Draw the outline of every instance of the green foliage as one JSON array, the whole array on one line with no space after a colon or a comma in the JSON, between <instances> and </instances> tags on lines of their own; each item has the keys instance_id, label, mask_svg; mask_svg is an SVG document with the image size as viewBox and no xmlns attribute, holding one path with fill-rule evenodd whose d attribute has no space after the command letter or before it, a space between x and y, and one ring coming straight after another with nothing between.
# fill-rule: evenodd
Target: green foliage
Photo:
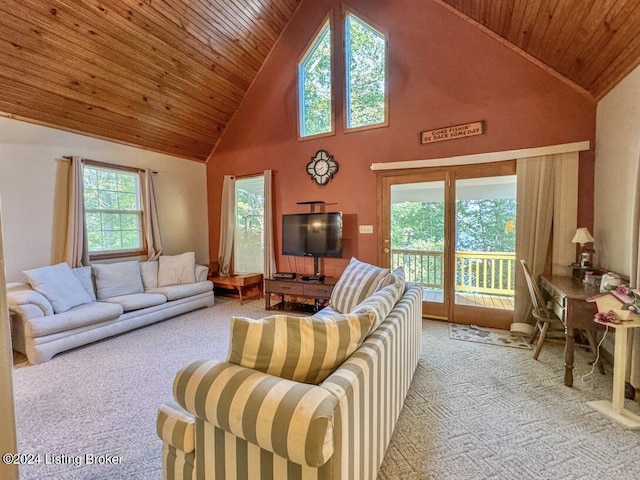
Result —
<instances>
[{"instance_id":1,"label":"green foliage","mask_svg":"<svg viewBox=\"0 0 640 480\"><path fill-rule=\"evenodd\" d=\"M385 85L386 43L385 36L373 29L353 15L348 15L346 25L347 91L348 128L350 128L381 123L385 121Z\"/></svg>"},{"instance_id":2,"label":"green foliage","mask_svg":"<svg viewBox=\"0 0 640 480\"><path fill-rule=\"evenodd\" d=\"M392 204L391 211L392 249L411 249L431 251L444 251L444 202L405 202Z\"/></svg>"},{"instance_id":3,"label":"green foliage","mask_svg":"<svg viewBox=\"0 0 640 480\"><path fill-rule=\"evenodd\" d=\"M234 248L234 271L237 273L245 273L262 272L263 268L264 237L263 232L264 206L264 196L262 193L258 194L247 191L238 186L236 190L236 226Z\"/></svg>"},{"instance_id":4,"label":"green foliage","mask_svg":"<svg viewBox=\"0 0 640 480\"><path fill-rule=\"evenodd\" d=\"M515 252L515 227L509 229L507 225L515 225L516 209L516 199L484 199L478 200L458 201L456 207L456 227L457 231L456 248L459 251L488 252Z\"/></svg>"},{"instance_id":5,"label":"green foliage","mask_svg":"<svg viewBox=\"0 0 640 480\"><path fill-rule=\"evenodd\" d=\"M508 225L515 225L516 205L515 199L495 199L493 200L478 200L458 201L456 205L456 250L461 251L486 252L515 252L515 227L509 230ZM393 204L391 208L392 249L414 249L432 251L442 251L444 247L444 202L407 202Z\"/></svg>"},{"instance_id":6,"label":"green foliage","mask_svg":"<svg viewBox=\"0 0 640 480\"><path fill-rule=\"evenodd\" d=\"M84 187L85 217L89 247L90 252L139 249L142 245L141 236L138 184L138 177L135 173L121 172L86 166L84 170Z\"/></svg>"},{"instance_id":7,"label":"green foliage","mask_svg":"<svg viewBox=\"0 0 640 480\"><path fill-rule=\"evenodd\" d=\"M332 131L332 99L331 36L331 30L328 24L320 34L313 49L300 66L300 71L302 87L302 136L309 136Z\"/></svg>"}]
</instances>

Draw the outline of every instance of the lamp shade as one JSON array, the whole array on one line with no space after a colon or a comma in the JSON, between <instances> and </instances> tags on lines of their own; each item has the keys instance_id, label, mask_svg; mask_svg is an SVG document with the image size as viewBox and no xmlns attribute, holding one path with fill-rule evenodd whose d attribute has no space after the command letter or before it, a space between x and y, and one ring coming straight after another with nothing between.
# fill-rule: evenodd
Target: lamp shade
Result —
<instances>
[{"instance_id":1,"label":"lamp shade","mask_svg":"<svg viewBox=\"0 0 640 480\"><path fill-rule=\"evenodd\" d=\"M594 238L591 235L586 227L581 227L583 228L578 228L572 240L572 243L579 243L582 247L587 243L594 242Z\"/></svg>"}]
</instances>

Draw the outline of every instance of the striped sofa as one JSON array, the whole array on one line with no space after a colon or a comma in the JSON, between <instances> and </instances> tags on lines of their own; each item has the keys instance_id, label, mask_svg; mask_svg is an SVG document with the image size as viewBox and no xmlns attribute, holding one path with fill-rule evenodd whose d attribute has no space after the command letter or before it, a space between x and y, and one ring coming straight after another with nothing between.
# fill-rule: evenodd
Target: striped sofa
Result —
<instances>
[{"instance_id":1,"label":"striped sofa","mask_svg":"<svg viewBox=\"0 0 640 480\"><path fill-rule=\"evenodd\" d=\"M231 363L215 361L197 361L179 371L174 382L174 401L160 406L156 428L163 442L163 470L165 479L265 479L288 480L300 479L337 480L375 479L389 443L418 361L421 344L421 287L409 284L400 299L381 323L352 355L319 385L301 383L277 377Z\"/></svg>"}]
</instances>

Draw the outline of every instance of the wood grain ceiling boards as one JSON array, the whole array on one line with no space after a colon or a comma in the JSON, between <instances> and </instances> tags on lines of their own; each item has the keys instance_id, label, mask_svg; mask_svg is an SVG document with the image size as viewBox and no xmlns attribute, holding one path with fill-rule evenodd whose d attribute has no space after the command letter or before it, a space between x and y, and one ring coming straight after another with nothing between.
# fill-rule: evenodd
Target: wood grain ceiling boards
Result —
<instances>
[{"instance_id":1,"label":"wood grain ceiling boards","mask_svg":"<svg viewBox=\"0 0 640 480\"><path fill-rule=\"evenodd\" d=\"M0 0L0 111L2 115L112 140L197 161L205 161L237 108L269 52L302 0Z\"/></svg>"},{"instance_id":2,"label":"wood grain ceiling boards","mask_svg":"<svg viewBox=\"0 0 640 480\"><path fill-rule=\"evenodd\" d=\"M529 54L587 91L598 101L640 63L640 0L437 0L447 4Z\"/></svg>"},{"instance_id":3,"label":"wood grain ceiling boards","mask_svg":"<svg viewBox=\"0 0 640 480\"><path fill-rule=\"evenodd\" d=\"M0 0L0 115L12 117L111 140L198 161L206 160L272 47L303 0ZM434 0L474 23L480 24L600 99L640 62L640 0Z\"/></svg>"}]
</instances>

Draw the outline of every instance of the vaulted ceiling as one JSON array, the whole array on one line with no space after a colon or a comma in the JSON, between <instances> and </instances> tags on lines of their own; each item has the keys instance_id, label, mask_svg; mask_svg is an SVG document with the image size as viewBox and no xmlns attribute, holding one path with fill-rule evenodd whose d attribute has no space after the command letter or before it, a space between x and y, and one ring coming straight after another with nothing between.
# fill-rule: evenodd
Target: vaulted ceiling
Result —
<instances>
[{"instance_id":1,"label":"vaulted ceiling","mask_svg":"<svg viewBox=\"0 0 640 480\"><path fill-rule=\"evenodd\" d=\"M521 49L592 94L597 101L640 63L640 0L481 0L477 1L457 0L441 0Z\"/></svg>"},{"instance_id":2,"label":"vaulted ceiling","mask_svg":"<svg viewBox=\"0 0 640 480\"><path fill-rule=\"evenodd\" d=\"M275 42L303 0L0 0L0 115L7 116L120 142L193 160L205 162ZM436 0L462 17L491 31L590 93L597 101L640 63L640 0Z\"/></svg>"}]
</instances>

